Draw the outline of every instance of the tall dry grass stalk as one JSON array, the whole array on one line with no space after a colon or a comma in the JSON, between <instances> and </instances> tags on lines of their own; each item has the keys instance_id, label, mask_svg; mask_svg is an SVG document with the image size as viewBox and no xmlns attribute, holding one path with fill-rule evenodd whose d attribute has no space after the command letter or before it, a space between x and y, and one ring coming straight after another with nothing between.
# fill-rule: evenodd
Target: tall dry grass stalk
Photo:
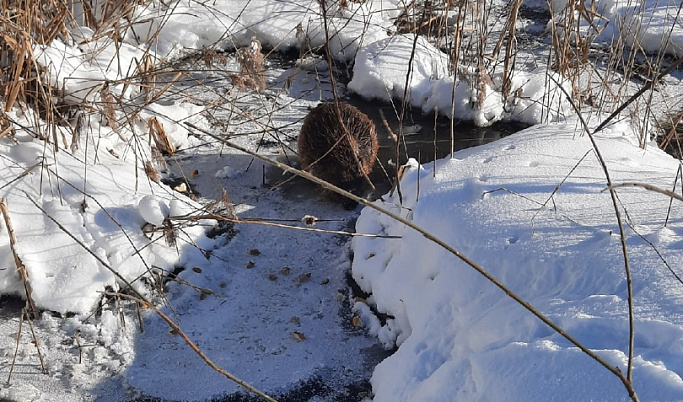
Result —
<instances>
[{"instance_id":1,"label":"tall dry grass stalk","mask_svg":"<svg viewBox=\"0 0 683 402\"><path fill-rule=\"evenodd\" d=\"M572 85L571 99L581 110L608 117L617 110L624 117L629 117L639 137L640 145L644 147L659 134L651 131L676 110L679 106L677 101L661 105L662 99L656 95L658 81L662 78L660 74L678 61L670 57L672 34L676 26L680 26L683 3L672 4L659 11L668 14L671 25L664 28L657 50L649 52L643 40L648 22L648 10L646 0L635 0L628 2L628 10L621 17L610 20L603 16L604 10L596 8L596 3L583 0L570 0L562 10L553 9L554 1L548 2L553 18L551 22L551 35L552 43L550 68L569 80ZM617 33L609 43L596 41L607 27ZM639 95L635 98L631 97L635 93Z\"/></svg>"},{"instance_id":2,"label":"tall dry grass stalk","mask_svg":"<svg viewBox=\"0 0 683 402\"><path fill-rule=\"evenodd\" d=\"M0 0L0 68L2 68L2 78L0 82L0 93L4 99L4 111L10 111L18 101L28 104L45 104L44 94L38 87L39 83L37 74L40 70L33 57L33 48L35 44L50 44L57 36L66 34L69 11L64 2L59 0L40 1L34 0L25 1L11 0Z\"/></svg>"},{"instance_id":3,"label":"tall dry grass stalk","mask_svg":"<svg viewBox=\"0 0 683 402\"><path fill-rule=\"evenodd\" d=\"M493 58L497 60L503 47L506 49L503 58L503 63L502 84L501 91L503 98L508 99L511 93L513 69L515 65L517 50L516 30L519 11L522 4L523 0L512 0L508 16L505 23L504 28L493 50Z\"/></svg>"},{"instance_id":4,"label":"tall dry grass stalk","mask_svg":"<svg viewBox=\"0 0 683 402\"><path fill-rule=\"evenodd\" d=\"M132 0L126 1L105 0L99 1L86 0L76 1L52 0L45 1L33 0L0 0L0 94L4 100L2 109L6 112L17 106L21 108L28 107L36 111L38 116L43 120L43 124L36 124L33 128L36 136L52 143L56 152L61 144L66 147L67 142L58 131L57 126L65 126L73 131L72 139L79 139L82 120L75 122L75 127L71 127L70 118L79 114L75 110L82 109L90 113L92 107L99 110L107 124L116 130L117 124L114 111L117 101L111 94L107 83L102 83L99 90L102 101L99 105L75 105L63 101L63 93L46 79L46 70L36 61L34 50L37 46L51 44L56 38L66 43L73 43L72 30L82 25L92 28L95 32L92 38L96 39L106 35L111 37L115 43L119 40L118 24L131 14L138 2ZM3 127L3 133L7 132L7 127Z\"/></svg>"}]
</instances>

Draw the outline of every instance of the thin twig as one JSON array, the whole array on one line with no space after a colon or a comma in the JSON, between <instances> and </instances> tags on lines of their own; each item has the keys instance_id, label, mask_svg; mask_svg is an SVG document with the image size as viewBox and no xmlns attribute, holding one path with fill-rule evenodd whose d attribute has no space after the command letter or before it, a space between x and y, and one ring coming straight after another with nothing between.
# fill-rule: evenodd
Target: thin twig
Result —
<instances>
[{"instance_id":1,"label":"thin twig","mask_svg":"<svg viewBox=\"0 0 683 402\"><path fill-rule=\"evenodd\" d=\"M532 228L534 227L534 223L537 216L554 196L561 187L572 174L578 167L588 155L592 150L588 150L580 159L570 170L561 181L559 184L557 184L551 193L546 200L532 218L531 221Z\"/></svg>"},{"instance_id":2,"label":"thin twig","mask_svg":"<svg viewBox=\"0 0 683 402\"><path fill-rule=\"evenodd\" d=\"M609 185L605 190L609 190L618 188L623 187L638 187L650 191L662 194L677 200L679 201L683 201L683 196L677 194L669 190L664 189L650 184L645 183L633 182L622 182L624 183L613 184Z\"/></svg>"},{"instance_id":3,"label":"thin twig","mask_svg":"<svg viewBox=\"0 0 683 402\"><path fill-rule=\"evenodd\" d=\"M683 169L682 171L683 164L682 166L679 160L679 165L677 171L675 179L674 178L673 188L672 192L674 192L676 188L679 178L683 178ZM667 209L667 213L664 224L664 227L666 227L668 223L670 217L673 201L673 197L669 199L669 204Z\"/></svg>"},{"instance_id":4,"label":"thin twig","mask_svg":"<svg viewBox=\"0 0 683 402\"><path fill-rule=\"evenodd\" d=\"M381 235L333 230L322 229L309 227L289 225L268 221L261 219L239 218L232 218L222 215L209 213L205 215L193 215L169 217L168 219L173 221L192 220L192 221L197 220L208 219L221 220L233 223L244 224L252 224L269 226L283 228L298 230L341 235L356 237L384 238L395 239L401 238L401 236L395 236Z\"/></svg>"},{"instance_id":5,"label":"thin twig","mask_svg":"<svg viewBox=\"0 0 683 402\"><path fill-rule=\"evenodd\" d=\"M649 81L638 91L623 103L594 130L593 133L594 134L602 130L612 120L635 100L641 96L655 84L659 82L664 77L683 63L683 56L669 65L666 69L656 76L653 80ZM553 77L550 78L557 83ZM563 91L565 90L558 84Z\"/></svg>"},{"instance_id":6,"label":"thin twig","mask_svg":"<svg viewBox=\"0 0 683 402\"><path fill-rule=\"evenodd\" d=\"M683 285L683 278L674 270L661 253L658 249L653 242L648 239L638 231L635 225L627 222L632 231L637 235L652 248L659 258L669 271L679 283Z\"/></svg>"},{"instance_id":7,"label":"thin twig","mask_svg":"<svg viewBox=\"0 0 683 402\"><path fill-rule=\"evenodd\" d=\"M82 362L82 357L83 353L82 346L80 342L80 336L79 338L80 332L79 330L76 330L74 334L74 339L77 345L78 349L78 355L79 353L78 360L78 364L81 364Z\"/></svg>"},{"instance_id":8,"label":"thin twig","mask_svg":"<svg viewBox=\"0 0 683 402\"><path fill-rule=\"evenodd\" d=\"M23 322L24 318L24 313L22 308L22 311L20 315L19 325L15 347L15 350L12 362L10 366L10 368L7 380L7 385L10 385L13 371L16 362L22 331Z\"/></svg>"},{"instance_id":9,"label":"thin twig","mask_svg":"<svg viewBox=\"0 0 683 402\"><path fill-rule=\"evenodd\" d=\"M40 362L41 366L41 370L43 374L48 374L48 371L45 365L44 360L42 354L40 350L40 345L37 337L35 333L34 327L32 321L31 315L26 308L22 309L22 314L24 314L29 325L30 330L32 335L33 343L35 345Z\"/></svg>"},{"instance_id":10,"label":"thin twig","mask_svg":"<svg viewBox=\"0 0 683 402\"><path fill-rule=\"evenodd\" d=\"M408 62L407 71L405 79L405 83L398 123L398 136L395 145L395 164L396 168L395 181L395 186L399 199L399 203L403 205L402 198L402 193L400 185L399 167L400 163L400 144L405 141L404 136L403 124L405 117L405 113L408 106L409 91L411 79L413 74L413 64L415 57L417 45L420 36L414 33L414 39L412 45L411 53Z\"/></svg>"}]
</instances>

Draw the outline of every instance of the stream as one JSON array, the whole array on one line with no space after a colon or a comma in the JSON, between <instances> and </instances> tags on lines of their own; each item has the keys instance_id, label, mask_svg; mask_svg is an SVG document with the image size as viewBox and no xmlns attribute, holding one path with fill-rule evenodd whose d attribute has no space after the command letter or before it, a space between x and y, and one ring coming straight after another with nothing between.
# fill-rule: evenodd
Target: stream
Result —
<instances>
[{"instance_id":1,"label":"stream","mask_svg":"<svg viewBox=\"0 0 683 402\"><path fill-rule=\"evenodd\" d=\"M236 223L223 237L213 254L229 262L225 267L229 280L246 277L250 287L235 289L234 293L247 292L256 300L268 300L267 306L249 306L266 318L250 326L254 332L242 332L238 343L248 345L255 340L294 349L289 340L280 338L276 322L287 322L290 316L306 317L301 311L316 310L317 326L297 328L311 338L307 353L320 357L319 368L312 373L303 371L297 381L286 385L284 392L274 394L279 400L290 401L319 400L323 401L358 402L371 394L370 377L375 366L393 352L385 350L365 328L352 326L354 316L349 300L362 296L350 275L352 255L350 237L330 234L321 234ZM299 168L296 140L303 118L318 101L331 99L331 83L326 71L295 70L295 55L272 53L267 60L268 89L260 94L247 91L234 91L225 78L235 66L205 72L196 66L188 66L195 80L177 84L186 86L180 92L189 94L205 104L221 104L211 114L214 132L262 154ZM287 174L250 156L211 143L194 151L183 151L170 158L173 177L184 178L183 171L198 171L198 176L187 183L205 204L221 198L220 189L226 189L241 219L270 219L296 222L308 214L324 219L315 228L353 232L360 208L349 210L325 198L319 186ZM362 111L374 122L379 140L378 160L370 176L377 190L373 196L379 196L391 190L396 166L396 145L383 121L384 117L392 132L398 133L399 121L391 104L346 93L343 74L337 80L341 99ZM410 108L403 116L403 139L399 148L399 166L412 157L424 164L451 154L451 123L448 118L425 115L418 108ZM454 121L453 151L492 142L527 126L519 123L503 122L483 128L466 121ZM288 280L277 270L266 273L268 280L255 280L250 276L258 273L260 266L276 269L284 264L291 268L291 275L313 275L307 297L298 286L290 289L283 285ZM261 252L252 271L246 270L238 262L257 245ZM216 397L212 400L231 402L259 400L241 392ZM276 357L259 355L257 351L251 360L268 362ZM322 328L337 334L338 338L316 333ZM328 343L322 348L312 342L324 336ZM298 365L294 352L288 364ZM204 92L196 81L211 89ZM259 329L263 322L274 323ZM243 370L253 363L245 362Z\"/></svg>"},{"instance_id":2,"label":"stream","mask_svg":"<svg viewBox=\"0 0 683 402\"><path fill-rule=\"evenodd\" d=\"M491 142L528 127L528 124L512 121L506 121L498 122L489 127L478 127L470 121L453 121L453 142L451 138L451 123L449 118L442 116L426 115L416 108L410 108L405 112L403 126L403 140L399 144L399 166L406 163L408 158L412 158L423 164L446 157L451 154L451 147L453 152ZM392 105L374 100L367 100L354 94L344 99L349 103L355 106L374 121L379 140L378 161L370 176L380 195L386 193L392 187L392 180L395 173L396 146L391 134L383 121L383 115L395 136L399 131L399 120Z\"/></svg>"}]
</instances>

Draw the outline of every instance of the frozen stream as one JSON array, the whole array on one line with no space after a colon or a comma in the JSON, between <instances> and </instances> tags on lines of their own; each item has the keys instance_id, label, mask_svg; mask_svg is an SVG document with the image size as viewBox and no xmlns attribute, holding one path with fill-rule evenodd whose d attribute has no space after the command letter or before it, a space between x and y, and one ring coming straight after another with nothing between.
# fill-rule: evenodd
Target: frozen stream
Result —
<instances>
[{"instance_id":1,"label":"frozen stream","mask_svg":"<svg viewBox=\"0 0 683 402\"><path fill-rule=\"evenodd\" d=\"M213 267L210 282L216 284L226 299L207 310L204 302L191 301L181 302L185 325L190 325L189 333L200 333L209 351L228 367L238 361L245 376L282 400L312 400L361 401L370 391L369 379L374 366L389 354L359 326L350 307L353 295L348 282L350 263L349 237L337 234L317 233L256 224L229 224L217 242L221 245L212 252ZM204 204L219 199L224 187L240 219L254 219L301 227L300 220L304 215L313 215L321 220L316 229L353 232L359 208L349 211L323 198L319 188L301 179L289 177L257 160L211 140L203 146L179 153L168 160L173 178L185 178ZM180 92L203 103L221 105L209 111L214 121L215 133L268 156L297 166L296 139L301 122L310 108L331 95L326 75L271 65L267 72L270 88L263 94L233 91L224 79L226 72L214 71L193 74L201 81L179 86ZM405 117L406 143L410 157L421 155L423 163L433 158L434 118L411 110ZM389 113L391 106L346 96L349 101L371 116L376 123L381 142L380 162L392 176L394 145L380 119L379 108L383 109L392 130L397 130L397 120ZM488 142L510 133L517 125L502 124L493 128L479 129L462 122L457 125L456 149ZM137 359L131 371L137 374L143 366L155 373L177 359L179 350L164 348ZM450 150L449 122L440 118L437 123L437 157L445 156ZM197 391L169 385L160 397L197 395ZM372 175L381 193L390 189L390 183L379 166ZM148 334L138 342L153 350L156 337ZM143 390L149 378L143 376L132 384ZM217 400L246 400L238 393ZM286 78L290 81L289 90L279 89ZM208 398L216 395L200 393Z\"/></svg>"}]
</instances>

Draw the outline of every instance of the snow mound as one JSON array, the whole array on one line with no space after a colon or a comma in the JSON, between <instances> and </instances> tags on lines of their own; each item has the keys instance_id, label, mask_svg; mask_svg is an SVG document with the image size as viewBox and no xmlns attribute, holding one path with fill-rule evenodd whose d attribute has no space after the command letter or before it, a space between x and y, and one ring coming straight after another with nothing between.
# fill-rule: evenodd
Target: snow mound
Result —
<instances>
[{"instance_id":1,"label":"snow mound","mask_svg":"<svg viewBox=\"0 0 683 402\"><path fill-rule=\"evenodd\" d=\"M7 199L9 214L17 239L16 250L27 270L33 298L38 308L64 313L86 314L94 309L106 288L117 290L124 285L110 269L114 270L141 291L146 291L138 279L150 273L151 267L171 271L188 259L197 258L198 250L188 247L181 259L180 248L167 245L161 231L153 231L150 239L144 234L142 228L146 221L160 227L172 211L185 213L200 208L197 203L147 178L141 166L113 156L111 152L94 152L94 143L86 155L85 139L80 141L80 149L71 154L63 150L56 152L36 141L26 131L18 130L15 137L20 143L0 142L0 166L5 173L1 180L2 196ZM0 247L5 269L0 270L0 293L25 296L23 284L16 270L10 247L9 236L0 236ZM188 244L208 244L203 228L188 226L178 232L178 247ZM9 117L19 127L30 127L31 116L10 111ZM118 145L123 148L128 147L118 139Z\"/></svg>"},{"instance_id":2,"label":"snow mound","mask_svg":"<svg viewBox=\"0 0 683 402\"><path fill-rule=\"evenodd\" d=\"M142 218L147 222L156 226L161 226L166 218L169 216L169 207L163 202L161 202L151 195L147 195L142 198L138 204L138 209Z\"/></svg>"},{"instance_id":3,"label":"snow mound","mask_svg":"<svg viewBox=\"0 0 683 402\"><path fill-rule=\"evenodd\" d=\"M375 98L388 101L406 96L410 104L421 109L426 113L431 113L435 110L447 116L472 121L479 126L487 126L504 119L517 120L531 124L564 119L571 106L566 100L566 94L571 93L571 85L557 75L542 68L527 72L517 71L511 79L511 96L506 100L501 93L502 77L498 75L481 77L482 85L475 84L474 80L460 80L455 83L448 69L449 63L447 55L430 43L427 39L409 34L395 36L377 41L361 49L355 59L353 78L348 85L349 90L366 98ZM463 76L476 77L475 72L463 67Z\"/></svg>"},{"instance_id":4,"label":"snow mound","mask_svg":"<svg viewBox=\"0 0 683 402\"><path fill-rule=\"evenodd\" d=\"M324 29L323 12L318 0L290 2L263 0L236 0L227 2L200 3L196 2L176 2L171 14L166 6L144 8L136 17L137 22L128 33L128 41L138 40L138 32L159 32L156 50L162 57L174 58L187 51L213 47L228 48L244 46L250 43L252 37L256 37L265 48L276 48L282 51L297 48L305 51L324 45L327 39ZM391 17L398 16L400 4L395 0L372 0L364 2L347 2L345 7L340 7L338 2L326 2L328 34L333 55L337 60L344 61L352 60L363 45L384 38L393 27Z\"/></svg>"},{"instance_id":5,"label":"snow mound","mask_svg":"<svg viewBox=\"0 0 683 402\"><path fill-rule=\"evenodd\" d=\"M537 126L486 146L460 151L452 158L421 166L413 160L401 183L403 203L400 207L397 193L377 203L424 228L477 263L607 361L626 372L628 337L627 293L619 232L603 172L588 138L575 133L574 125ZM354 238L353 278L371 295L367 302L389 317L384 325L367 316L369 310L360 303L355 309L365 313L367 326L389 347L397 345L398 351L376 367L372 380L375 402L406 400L496 401L501 400L547 401L562 395L572 400L629 400L620 380L545 325L470 267L410 228L366 207L357 222L357 232L398 236L402 239ZM641 189L618 188L620 206L627 215L626 241L634 283L635 327L634 386L642 400L680 400L683 396L683 350L680 346L683 339L683 289L661 259L677 271L683 262L683 204L675 202L665 226L670 198ZM656 148L640 149L634 143L635 136L623 125L596 136L615 183L631 181L635 170L643 182L672 189L679 163Z\"/></svg>"},{"instance_id":6,"label":"snow mound","mask_svg":"<svg viewBox=\"0 0 683 402\"><path fill-rule=\"evenodd\" d=\"M368 98L376 98L389 101L395 98L402 98L406 89L406 79L408 75L412 50L415 49L413 60L412 72L408 84L411 98L419 99L428 104L432 96L433 88L430 82L446 78L448 74L448 60L446 55L431 44L425 37L410 35L398 35L372 43L359 52L355 61L353 79L348 85L348 89Z\"/></svg>"}]
</instances>

